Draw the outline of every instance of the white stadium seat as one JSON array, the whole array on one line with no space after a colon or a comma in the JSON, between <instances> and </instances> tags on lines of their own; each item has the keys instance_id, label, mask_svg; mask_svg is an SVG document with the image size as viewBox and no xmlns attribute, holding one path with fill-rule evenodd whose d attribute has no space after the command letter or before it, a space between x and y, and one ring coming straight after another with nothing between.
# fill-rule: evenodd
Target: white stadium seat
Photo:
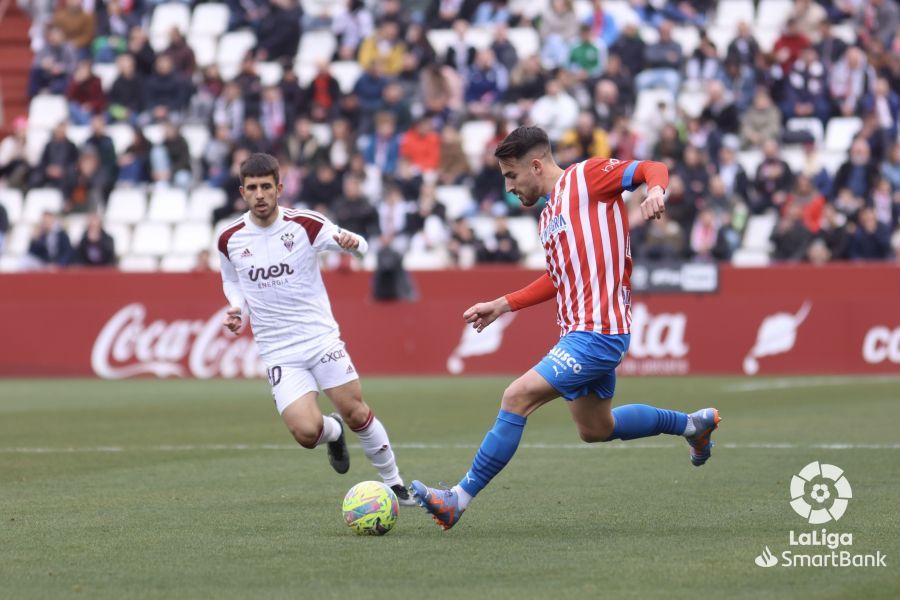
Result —
<instances>
[{"instance_id":1,"label":"white stadium seat","mask_svg":"<svg viewBox=\"0 0 900 600\"><path fill-rule=\"evenodd\" d=\"M329 123L316 123L311 126L311 134L318 142L322 147L326 147L331 143L332 135L331 127Z\"/></svg>"},{"instance_id":2,"label":"white stadium seat","mask_svg":"<svg viewBox=\"0 0 900 600\"><path fill-rule=\"evenodd\" d=\"M192 191L189 201L187 219L193 221L210 222L214 210L224 205L226 200L226 196L224 191L218 188L208 187L199 187Z\"/></svg>"},{"instance_id":3,"label":"white stadium seat","mask_svg":"<svg viewBox=\"0 0 900 600\"><path fill-rule=\"evenodd\" d=\"M170 253L172 237L171 227L163 223L141 223L135 227L132 242L131 252L138 255L161 256Z\"/></svg>"},{"instance_id":4,"label":"white stadium seat","mask_svg":"<svg viewBox=\"0 0 900 600\"><path fill-rule=\"evenodd\" d=\"M764 267L769 265L770 261L768 250L750 250L742 248L737 248L733 254L731 263L734 267L749 268Z\"/></svg>"},{"instance_id":5,"label":"white stadium seat","mask_svg":"<svg viewBox=\"0 0 900 600\"><path fill-rule=\"evenodd\" d=\"M792 172L797 173L803 170L806 160L806 153L802 147L794 146L783 146L781 150L781 157L789 166Z\"/></svg>"},{"instance_id":6,"label":"white stadium seat","mask_svg":"<svg viewBox=\"0 0 900 600\"><path fill-rule=\"evenodd\" d=\"M54 214L58 214L62 211L63 205L63 199L62 194L58 189L52 188L36 188L29 191L25 198L25 203L22 218L25 223L35 223L39 222L44 212L49 212Z\"/></svg>"},{"instance_id":7,"label":"white stadium seat","mask_svg":"<svg viewBox=\"0 0 900 600\"><path fill-rule=\"evenodd\" d=\"M823 151L819 152L819 157L822 163L823 168L833 177L842 164L848 160L848 152L839 150L837 151Z\"/></svg>"},{"instance_id":8,"label":"white stadium seat","mask_svg":"<svg viewBox=\"0 0 900 600\"><path fill-rule=\"evenodd\" d=\"M202 68L216 63L217 51L217 38L207 35L193 34L187 41L194 53L195 61L198 66Z\"/></svg>"},{"instance_id":9,"label":"white stadium seat","mask_svg":"<svg viewBox=\"0 0 900 600\"><path fill-rule=\"evenodd\" d=\"M256 70L263 86L274 86L280 83L282 77L283 71L282 65L276 62L258 62L256 65Z\"/></svg>"},{"instance_id":10,"label":"white stadium seat","mask_svg":"<svg viewBox=\"0 0 900 600\"><path fill-rule=\"evenodd\" d=\"M115 251L117 256L122 256L128 253L131 247L132 233L131 228L126 224L108 223L104 222L104 228L114 241Z\"/></svg>"},{"instance_id":11,"label":"white stadium seat","mask_svg":"<svg viewBox=\"0 0 900 600\"><path fill-rule=\"evenodd\" d=\"M707 29L707 35L710 40L715 46L720 57L724 58L726 56L728 46L735 37L736 33L736 29L729 27L718 27L714 26Z\"/></svg>"},{"instance_id":12,"label":"white stadium seat","mask_svg":"<svg viewBox=\"0 0 900 600\"><path fill-rule=\"evenodd\" d=\"M771 248L771 243L770 238L778 220L778 215L774 212L770 212L760 215L753 215L748 218L742 243L743 248L749 250L756 250L769 252Z\"/></svg>"},{"instance_id":13,"label":"white stadium seat","mask_svg":"<svg viewBox=\"0 0 900 600\"><path fill-rule=\"evenodd\" d=\"M202 124L186 124L181 126L180 131L188 145L190 154L193 160L197 160L201 159L204 153L210 137L210 132L207 126Z\"/></svg>"},{"instance_id":14,"label":"white stadium seat","mask_svg":"<svg viewBox=\"0 0 900 600\"><path fill-rule=\"evenodd\" d=\"M405 269L410 271L425 270L439 270L449 267L449 261L446 253L437 249L432 251L410 251L405 254L403 258L403 265Z\"/></svg>"},{"instance_id":15,"label":"white stadium seat","mask_svg":"<svg viewBox=\"0 0 900 600\"><path fill-rule=\"evenodd\" d=\"M515 217L507 219L507 225L511 235L515 238L523 255L528 254L538 249L540 245L539 232L537 222L534 218L524 216L522 217Z\"/></svg>"},{"instance_id":16,"label":"white stadium seat","mask_svg":"<svg viewBox=\"0 0 900 600\"><path fill-rule=\"evenodd\" d=\"M147 217L148 221L163 223L174 223L179 222L185 219L187 215L187 195L185 191L179 188L158 185L151 195Z\"/></svg>"},{"instance_id":17,"label":"white stadium seat","mask_svg":"<svg viewBox=\"0 0 900 600\"><path fill-rule=\"evenodd\" d=\"M318 71L316 64L306 63L295 63L294 70L298 78L298 82L301 87L305 87L309 85L315 77Z\"/></svg>"},{"instance_id":18,"label":"white stadium seat","mask_svg":"<svg viewBox=\"0 0 900 600\"><path fill-rule=\"evenodd\" d=\"M106 130L107 134L111 139L118 155L125 153L133 141L135 136L133 127L126 123L116 123L108 126Z\"/></svg>"},{"instance_id":19,"label":"white stadium seat","mask_svg":"<svg viewBox=\"0 0 900 600\"><path fill-rule=\"evenodd\" d=\"M520 61L525 58L539 54L540 50L540 39L537 31L532 28L524 27L517 27L508 30L508 37L509 41L515 48Z\"/></svg>"},{"instance_id":20,"label":"white stadium seat","mask_svg":"<svg viewBox=\"0 0 900 600\"><path fill-rule=\"evenodd\" d=\"M59 95L39 94L32 99L29 106L28 124L29 128L42 129L52 129L60 122L68 119L69 113L68 105L64 96Z\"/></svg>"},{"instance_id":21,"label":"white stadium seat","mask_svg":"<svg viewBox=\"0 0 900 600\"><path fill-rule=\"evenodd\" d=\"M172 28L177 28L181 33L187 35L190 22L190 11L187 5L179 2L170 2L157 5L151 16L149 33L151 37L156 36L168 36Z\"/></svg>"},{"instance_id":22,"label":"white stadium seat","mask_svg":"<svg viewBox=\"0 0 900 600\"><path fill-rule=\"evenodd\" d=\"M722 28L736 30L739 22L745 22L751 25L755 22L755 10L753 0L725 0L717 3L715 18L715 25Z\"/></svg>"},{"instance_id":23,"label":"white stadium seat","mask_svg":"<svg viewBox=\"0 0 900 600\"><path fill-rule=\"evenodd\" d=\"M862 127L862 120L858 117L853 116L851 117L834 117L829 120L825 131L824 150L833 152L846 151L850 146L854 138Z\"/></svg>"},{"instance_id":24,"label":"white stadium seat","mask_svg":"<svg viewBox=\"0 0 900 600\"><path fill-rule=\"evenodd\" d=\"M77 246L81 240L87 228L88 214L71 214L64 218L64 226L65 230L68 235L73 246Z\"/></svg>"},{"instance_id":25,"label":"white stadium seat","mask_svg":"<svg viewBox=\"0 0 900 600\"><path fill-rule=\"evenodd\" d=\"M782 29L788 19L793 8L793 4L792 0L760 0L758 7L756 18L756 25L759 27L778 30Z\"/></svg>"},{"instance_id":26,"label":"white stadium seat","mask_svg":"<svg viewBox=\"0 0 900 600\"><path fill-rule=\"evenodd\" d=\"M104 92L108 92L118 77L119 73L118 66L114 63L95 63L92 67L93 72L100 80Z\"/></svg>"},{"instance_id":27,"label":"white stadium seat","mask_svg":"<svg viewBox=\"0 0 900 600\"><path fill-rule=\"evenodd\" d=\"M10 229L5 240L4 249L4 254L17 257L26 254L35 229L34 224L21 223Z\"/></svg>"},{"instance_id":28,"label":"white stadium seat","mask_svg":"<svg viewBox=\"0 0 900 600\"><path fill-rule=\"evenodd\" d=\"M168 254L164 256L160 262L160 270L164 272L188 272L194 269L197 265L197 256L194 254L179 254Z\"/></svg>"},{"instance_id":29,"label":"white stadium seat","mask_svg":"<svg viewBox=\"0 0 900 600\"><path fill-rule=\"evenodd\" d=\"M16 224L21 218L24 199L21 190L10 188L0 188L0 204L5 208L10 224Z\"/></svg>"},{"instance_id":30,"label":"white stadium seat","mask_svg":"<svg viewBox=\"0 0 900 600\"><path fill-rule=\"evenodd\" d=\"M635 11L627 0L608 0L604 5L604 11L610 13L620 29L627 24L639 25L641 21L640 17Z\"/></svg>"},{"instance_id":31,"label":"white stadium seat","mask_svg":"<svg viewBox=\"0 0 900 600\"><path fill-rule=\"evenodd\" d=\"M190 27L190 37L201 36L207 36L215 38L225 33L227 30L230 17L230 10L226 3L220 2L209 2L196 5L193 11Z\"/></svg>"},{"instance_id":32,"label":"white stadium seat","mask_svg":"<svg viewBox=\"0 0 900 600\"><path fill-rule=\"evenodd\" d=\"M456 38L456 33L451 29L429 29L426 34L426 38L440 59L444 58L449 47ZM520 53L520 58L523 56Z\"/></svg>"},{"instance_id":33,"label":"white stadium seat","mask_svg":"<svg viewBox=\"0 0 900 600\"><path fill-rule=\"evenodd\" d=\"M139 188L118 187L112 191L108 200L104 218L105 222L109 224L117 223L124 224L137 224L145 218L147 210L146 193Z\"/></svg>"},{"instance_id":34,"label":"white stadium seat","mask_svg":"<svg viewBox=\"0 0 900 600\"><path fill-rule=\"evenodd\" d=\"M762 162L764 158L763 154L760 150L754 149L739 151L736 156L737 161L751 180L754 180L759 166Z\"/></svg>"},{"instance_id":35,"label":"white stadium seat","mask_svg":"<svg viewBox=\"0 0 900 600\"><path fill-rule=\"evenodd\" d=\"M210 244L212 240L212 231L210 223L192 222L181 222L176 225L173 238L171 251L176 254L195 254L207 248Z\"/></svg>"},{"instance_id":36,"label":"white stadium seat","mask_svg":"<svg viewBox=\"0 0 900 600\"><path fill-rule=\"evenodd\" d=\"M672 39L680 45L683 52L684 56L691 56L699 45L700 37L698 30L692 26L676 26L672 28Z\"/></svg>"},{"instance_id":37,"label":"white stadium seat","mask_svg":"<svg viewBox=\"0 0 900 600\"><path fill-rule=\"evenodd\" d=\"M302 34L296 58L296 62L300 64L308 64L315 65L322 61L330 61L337 48L337 42L335 36L331 31L323 30L306 32Z\"/></svg>"},{"instance_id":38,"label":"white stadium seat","mask_svg":"<svg viewBox=\"0 0 900 600\"><path fill-rule=\"evenodd\" d=\"M460 135L464 151L470 158L474 157L479 162L485 151L487 144L493 137L496 133L496 126L494 122L489 120L476 120L464 122L460 130Z\"/></svg>"},{"instance_id":39,"label":"white stadium seat","mask_svg":"<svg viewBox=\"0 0 900 600\"><path fill-rule=\"evenodd\" d=\"M474 27L467 30L465 38L468 43L473 46L476 50L480 50L490 48L494 40L494 33L492 27Z\"/></svg>"},{"instance_id":40,"label":"white stadium seat","mask_svg":"<svg viewBox=\"0 0 900 600\"><path fill-rule=\"evenodd\" d=\"M677 101L678 108L685 112L690 118L698 118L701 114L706 104L708 95L704 88L690 90L684 89L679 93Z\"/></svg>"},{"instance_id":41,"label":"white stadium seat","mask_svg":"<svg viewBox=\"0 0 900 600\"><path fill-rule=\"evenodd\" d=\"M812 136L815 141L816 145L820 145L824 138L824 129L821 121L816 118L802 118L796 117L787 120L786 127L788 131L808 131Z\"/></svg>"},{"instance_id":42,"label":"white stadium seat","mask_svg":"<svg viewBox=\"0 0 900 600\"><path fill-rule=\"evenodd\" d=\"M666 119L673 122L675 118L675 99L671 91L664 89L646 89L638 93L633 119L638 124L654 123L659 117L660 110L658 105L662 104L665 105L665 109Z\"/></svg>"},{"instance_id":43,"label":"white stadium seat","mask_svg":"<svg viewBox=\"0 0 900 600\"><path fill-rule=\"evenodd\" d=\"M330 71L332 75L337 81L343 93L347 94L351 93L357 81L362 73L362 69L358 62L354 61L336 61L330 64Z\"/></svg>"},{"instance_id":44,"label":"white stadium seat","mask_svg":"<svg viewBox=\"0 0 900 600\"><path fill-rule=\"evenodd\" d=\"M164 139L164 130L162 124L155 123L144 126L142 130L144 137L153 145L161 144Z\"/></svg>"},{"instance_id":45,"label":"white stadium seat","mask_svg":"<svg viewBox=\"0 0 900 600\"><path fill-rule=\"evenodd\" d=\"M217 63L223 79L228 80L232 79L238 72L240 64L247 53L255 47L257 42L254 32L243 30L225 33L219 40L217 51Z\"/></svg>"},{"instance_id":46,"label":"white stadium seat","mask_svg":"<svg viewBox=\"0 0 900 600\"><path fill-rule=\"evenodd\" d=\"M130 272L151 272L157 270L158 261L155 257L144 255L134 255L130 254L121 257L119 261L118 267L121 271Z\"/></svg>"},{"instance_id":47,"label":"white stadium seat","mask_svg":"<svg viewBox=\"0 0 900 600\"><path fill-rule=\"evenodd\" d=\"M475 209L475 203L471 195L468 187L460 185L447 185L443 186L438 186L435 191L437 200L445 206L448 220L453 220L459 217L464 216Z\"/></svg>"},{"instance_id":48,"label":"white stadium seat","mask_svg":"<svg viewBox=\"0 0 900 600\"><path fill-rule=\"evenodd\" d=\"M516 15L520 15L529 20L534 18L542 14L549 9L550 0L511 0L509 3L509 9L512 14Z\"/></svg>"},{"instance_id":49,"label":"white stadium seat","mask_svg":"<svg viewBox=\"0 0 900 600\"><path fill-rule=\"evenodd\" d=\"M487 215L476 215L467 219L467 222L471 228L475 237L481 240L487 240L493 237L495 232L495 218Z\"/></svg>"},{"instance_id":50,"label":"white stadium seat","mask_svg":"<svg viewBox=\"0 0 900 600\"><path fill-rule=\"evenodd\" d=\"M69 124L66 129L66 137L76 146L80 148L82 147L91 134L91 128L87 125L75 125Z\"/></svg>"},{"instance_id":51,"label":"white stadium seat","mask_svg":"<svg viewBox=\"0 0 900 600\"><path fill-rule=\"evenodd\" d=\"M10 273L20 271L22 267L22 261L21 257L8 255L0 256L0 273Z\"/></svg>"},{"instance_id":52,"label":"white stadium seat","mask_svg":"<svg viewBox=\"0 0 900 600\"><path fill-rule=\"evenodd\" d=\"M763 52L771 52L775 43L781 34L781 30L779 29L756 26L753 30L753 35L759 46Z\"/></svg>"},{"instance_id":53,"label":"white stadium seat","mask_svg":"<svg viewBox=\"0 0 900 600\"><path fill-rule=\"evenodd\" d=\"M50 129L36 128L29 126L26 132L26 158L31 165L37 165L40 161L45 147L51 136Z\"/></svg>"},{"instance_id":54,"label":"white stadium seat","mask_svg":"<svg viewBox=\"0 0 900 600\"><path fill-rule=\"evenodd\" d=\"M641 25L639 29L639 36L644 43L645 44L650 45L658 43L660 38L658 30L654 26L648 25Z\"/></svg>"}]
</instances>

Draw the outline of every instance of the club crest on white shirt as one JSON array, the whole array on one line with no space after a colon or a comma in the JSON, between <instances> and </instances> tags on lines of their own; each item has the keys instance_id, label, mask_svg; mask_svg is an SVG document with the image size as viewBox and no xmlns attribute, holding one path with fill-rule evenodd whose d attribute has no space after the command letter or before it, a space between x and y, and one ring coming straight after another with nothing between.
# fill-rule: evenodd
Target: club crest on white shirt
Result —
<instances>
[{"instance_id":1,"label":"club crest on white shirt","mask_svg":"<svg viewBox=\"0 0 900 600\"><path fill-rule=\"evenodd\" d=\"M282 235L280 239L281 239L285 246L288 251L292 250L294 243L294 236L292 232L287 232Z\"/></svg>"}]
</instances>

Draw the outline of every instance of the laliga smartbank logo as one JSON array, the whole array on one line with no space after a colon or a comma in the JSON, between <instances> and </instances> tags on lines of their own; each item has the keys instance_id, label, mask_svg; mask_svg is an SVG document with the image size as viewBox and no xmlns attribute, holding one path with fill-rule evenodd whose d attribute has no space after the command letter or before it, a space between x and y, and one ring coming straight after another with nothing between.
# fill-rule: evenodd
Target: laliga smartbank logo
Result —
<instances>
[{"instance_id":1,"label":"laliga smartbank logo","mask_svg":"<svg viewBox=\"0 0 900 600\"><path fill-rule=\"evenodd\" d=\"M853 534L848 532L834 532L823 527L809 531L790 530L788 538L789 549L775 555L767 545L754 561L757 566L767 568L779 565L783 567L886 567L886 556L879 549L872 553L854 553L848 549L854 545ZM840 520L844 515L853 496L851 485L841 469L834 465L813 461L792 477L790 485L790 507L810 525L819 525Z\"/></svg>"}]
</instances>

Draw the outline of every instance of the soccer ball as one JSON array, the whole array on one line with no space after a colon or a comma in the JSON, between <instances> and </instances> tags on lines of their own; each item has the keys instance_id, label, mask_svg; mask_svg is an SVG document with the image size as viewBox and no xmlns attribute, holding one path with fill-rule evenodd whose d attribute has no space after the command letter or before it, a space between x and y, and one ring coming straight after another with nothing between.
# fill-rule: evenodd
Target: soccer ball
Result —
<instances>
[{"instance_id":1,"label":"soccer ball","mask_svg":"<svg viewBox=\"0 0 900 600\"><path fill-rule=\"evenodd\" d=\"M383 483L374 481L366 481L357 484L349 490L344 498L342 507L344 519L348 526L358 535L383 535L389 532L397 522L399 508L399 502L393 491Z\"/></svg>"}]
</instances>

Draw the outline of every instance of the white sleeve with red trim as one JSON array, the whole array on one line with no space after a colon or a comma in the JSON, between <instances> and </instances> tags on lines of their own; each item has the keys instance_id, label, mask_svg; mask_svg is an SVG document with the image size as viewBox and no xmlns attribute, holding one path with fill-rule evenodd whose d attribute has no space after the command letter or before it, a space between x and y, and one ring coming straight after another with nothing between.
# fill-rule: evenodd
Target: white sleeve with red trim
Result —
<instances>
[{"instance_id":1,"label":"white sleeve with red trim","mask_svg":"<svg viewBox=\"0 0 900 600\"><path fill-rule=\"evenodd\" d=\"M359 235L340 228L323 215L314 211L306 211L308 215L322 222L322 225L313 244L313 248L318 252L335 251L348 252L360 258L367 252L368 248L367 242L363 237ZM345 249L339 246L333 237L342 232L350 233L358 239L359 243L357 248L350 250Z\"/></svg>"},{"instance_id":2,"label":"white sleeve with red trim","mask_svg":"<svg viewBox=\"0 0 900 600\"><path fill-rule=\"evenodd\" d=\"M223 283L223 291L231 307L240 309L242 315L247 314L249 310L247 303L240 286L238 275L234 267L229 258L220 252L220 261L221 265L220 270Z\"/></svg>"}]
</instances>

